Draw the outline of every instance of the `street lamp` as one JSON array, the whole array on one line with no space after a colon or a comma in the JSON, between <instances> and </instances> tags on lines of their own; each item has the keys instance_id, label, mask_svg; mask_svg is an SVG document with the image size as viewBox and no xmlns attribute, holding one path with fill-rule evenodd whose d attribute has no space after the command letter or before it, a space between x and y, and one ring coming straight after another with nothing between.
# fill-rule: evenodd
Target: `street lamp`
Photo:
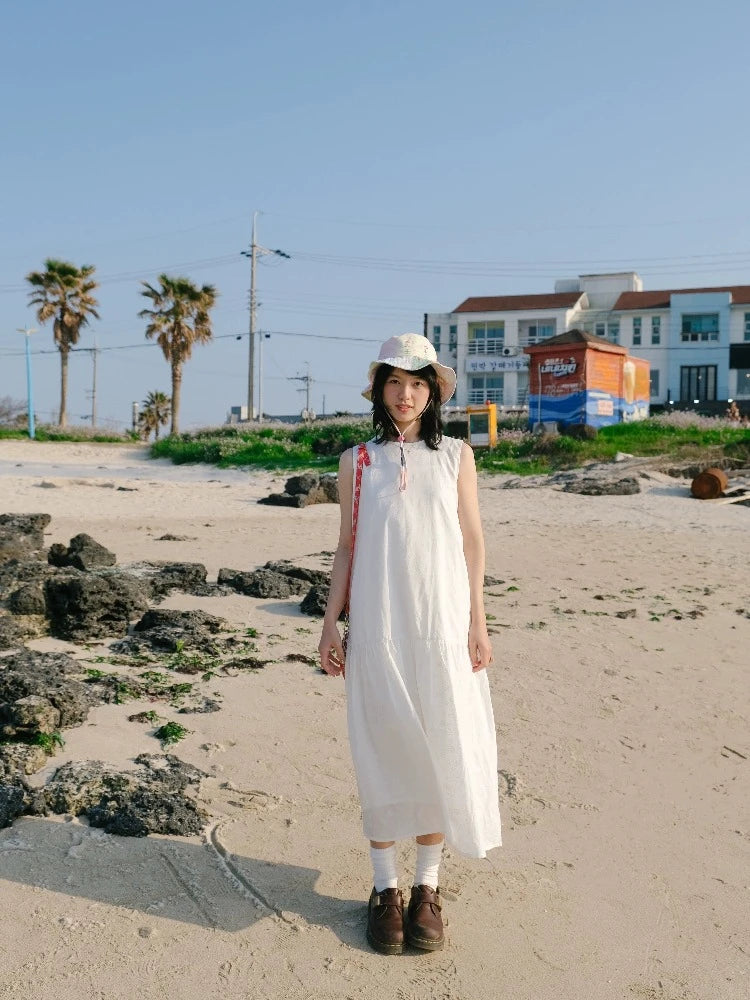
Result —
<instances>
[{"instance_id":1,"label":"street lamp","mask_svg":"<svg viewBox=\"0 0 750 1000\"><path fill-rule=\"evenodd\" d=\"M25 335L26 372L27 376L27 395L28 429L30 439L35 439L35 434L34 412L33 401L33 389L31 363L30 342L30 335L39 331L35 328L18 328L17 331Z\"/></svg>"},{"instance_id":2,"label":"street lamp","mask_svg":"<svg viewBox=\"0 0 750 1000\"><path fill-rule=\"evenodd\" d=\"M250 309L248 373L248 420L254 420L255 343L255 330L257 301L256 296L256 263L258 256L277 256L281 258L290 259L290 255L282 250L266 248L256 243L256 228L258 211L254 211L253 216L252 238L250 250L241 250L241 255L251 258L251 268ZM259 420L263 413L259 411Z\"/></svg>"}]
</instances>

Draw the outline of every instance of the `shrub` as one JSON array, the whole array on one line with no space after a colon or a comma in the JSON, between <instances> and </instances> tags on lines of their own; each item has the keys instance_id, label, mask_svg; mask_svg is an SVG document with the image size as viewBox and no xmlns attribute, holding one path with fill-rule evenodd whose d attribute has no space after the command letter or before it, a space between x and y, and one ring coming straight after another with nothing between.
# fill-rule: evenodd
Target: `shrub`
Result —
<instances>
[{"instance_id":1,"label":"shrub","mask_svg":"<svg viewBox=\"0 0 750 1000\"><path fill-rule=\"evenodd\" d=\"M579 441L593 440L597 437L598 431L594 426L585 423L577 424L563 425L560 430L561 434Z\"/></svg>"}]
</instances>

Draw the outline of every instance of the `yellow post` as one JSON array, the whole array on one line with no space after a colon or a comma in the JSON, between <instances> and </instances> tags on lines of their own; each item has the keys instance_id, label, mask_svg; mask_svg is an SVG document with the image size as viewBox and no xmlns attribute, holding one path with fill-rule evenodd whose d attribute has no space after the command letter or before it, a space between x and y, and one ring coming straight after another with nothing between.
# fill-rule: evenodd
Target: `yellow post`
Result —
<instances>
[{"instance_id":1,"label":"yellow post","mask_svg":"<svg viewBox=\"0 0 750 1000\"><path fill-rule=\"evenodd\" d=\"M486 403L478 406L467 406L468 436L468 442L472 447L477 446L487 447L491 450L496 446L497 438L497 426L496 403Z\"/></svg>"}]
</instances>

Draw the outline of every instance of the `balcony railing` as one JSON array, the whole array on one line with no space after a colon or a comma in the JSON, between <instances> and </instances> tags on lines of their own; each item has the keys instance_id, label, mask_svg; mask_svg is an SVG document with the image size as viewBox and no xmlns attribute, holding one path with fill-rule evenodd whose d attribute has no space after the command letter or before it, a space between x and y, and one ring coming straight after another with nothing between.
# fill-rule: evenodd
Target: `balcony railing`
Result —
<instances>
[{"instance_id":1,"label":"balcony railing","mask_svg":"<svg viewBox=\"0 0 750 1000\"><path fill-rule=\"evenodd\" d=\"M533 346L553 337L556 334L551 333L547 336L530 336L520 333L518 340L519 347Z\"/></svg>"},{"instance_id":2,"label":"balcony railing","mask_svg":"<svg viewBox=\"0 0 750 1000\"><path fill-rule=\"evenodd\" d=\"M481 405L487 402L498 404L503 404L504 390L499 388L482 390L480 389L470 389L468 395L468 405Z\"/></svg>"},{"instance_id":3,"label":"balcony railing","mask_svg":"<svg viewBox=\"0 0 750 1000\"><path fill-rule=\"evenodd\" d=\"M473 355L483 355L502 354L503 347L505 346L504 338L492 338L488 339L474 339L468 341L468 354Z\"/></svg>"}]
</instances>

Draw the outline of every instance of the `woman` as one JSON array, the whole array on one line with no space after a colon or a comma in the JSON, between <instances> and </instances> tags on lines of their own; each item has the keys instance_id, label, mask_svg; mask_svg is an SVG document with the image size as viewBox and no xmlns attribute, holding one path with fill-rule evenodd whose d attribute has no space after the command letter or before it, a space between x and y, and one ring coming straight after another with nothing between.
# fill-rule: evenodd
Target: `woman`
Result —
<instances>
[{"instance_id":1,"label":"woman","mask_svg":"<svg viewBox=\"0 0 750 1000\"><path fill-rule=\"evenodd\" d=\"M374 440L342 454L339 469L341 527L319 650L322 668L332 676L345 673L349 737L361 802L365 836L369 838L375 884L368 905L367 938L374 949L387 954L401 953L405 941L427 951L441 948L444 940L438 874L444 840L464 855L482 857L501 842L497 790L497 752L486 668L492 661L483 602L484 548L478 508L476 472L471 448L460 440L442 437L441 407L455 391L456 372L439 363L427 338L406 333L386 341L369 371L369 384L363 395L373 403ZM417 843L416 872L406 915L397 878L395 840L414 836ZM350 632L345 656L337 623L350 587ZM353 496L359 477L358 514L350 581Z\"/></svg>"}]
</instances>

